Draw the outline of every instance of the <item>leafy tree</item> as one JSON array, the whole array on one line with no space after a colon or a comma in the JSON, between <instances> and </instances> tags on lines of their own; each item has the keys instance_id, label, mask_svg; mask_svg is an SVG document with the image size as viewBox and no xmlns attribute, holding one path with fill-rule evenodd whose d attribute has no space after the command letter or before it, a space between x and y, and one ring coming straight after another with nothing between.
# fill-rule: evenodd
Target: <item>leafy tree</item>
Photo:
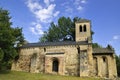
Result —
<instances>
[{"instance_id":1,"label":"leafy tree","mask_svg":"<svg viewBox=\"0 0 120 80\"><path fill-rule=\"evenodd\" d=\"M82 19L77 17L73 18L73 19L72 21L69 17L65 18L67 17L60 17L58 20L58 22L56 26L54 22L51 22L50 26L47 32L45 32L43 36L40 38L40 42L44 42L49 41L50 42L61 41L68 35L70 35L74 38L70 40L75 40L75 22L80 20ZM93 34L93 33L94 32L90 33Z\"/></svg>"},{"instance_id":2,"label":"leafy tree","mask_svg":"<svg viewBox=\"0 0 120 80\"><path fill-rule=\"evenodd\" d=\"M0 49L0 61L2 61L4 54L1 48Z\"/></svg>"},{"instance_id":3,"label":"leafy tree","mask_svg":"<svg viewBox=\"0 0 120 80\"><path fill-rule=\"evenodd\" d=\"M117 71L118 76L120 77L120 54L119 56L117 55L116 54L116 59Z\"/></svg>"},{"instance_id":4,"label":"leafy tree","mask_svg":"<svg viewBox=\"0 0 120 80\"><path fill-rule=\"evenodd\" d=\"M10 67L12 60L18 55L17 52L17 48L21 45L23 44L24 40L24 38L22 32L22 28L17 28L19 27L15 28L11 27L12 23L11 21L10 23L11 16L10 18L9 13L8 11L1 8L0 9L0 68L1 66L3 67L7 66L5 67Z\"/></svg>"},{"instance_id":5,"label":"leafy tree","mask_svg":"<svg viewBox=\"0 0 120 80\"><path fill-rule=\"evenodd\" d=\"M92 46L94 48L104 48L102 46L97 43L93 43Z\"/></svg>"}]
</instances>

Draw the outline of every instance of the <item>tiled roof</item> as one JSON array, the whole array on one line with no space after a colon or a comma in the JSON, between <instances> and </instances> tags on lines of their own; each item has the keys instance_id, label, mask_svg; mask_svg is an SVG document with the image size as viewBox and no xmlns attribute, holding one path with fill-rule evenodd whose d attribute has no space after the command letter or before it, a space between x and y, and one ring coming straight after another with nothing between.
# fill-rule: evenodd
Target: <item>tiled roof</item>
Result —
<instances>
[{"instance_id":1,"label":"tiled roof","mask_svg":"<svg viewBox=\"0 0 120 80\"><path fill-rule=\"evenodd\" d=\"M106 53L114 53L114 50L106 48L93 48L93 54Z\"/></svg>"},{"instance_id":2,"label":"tiled roof","mask_svg":"<svg viewBox=\"0 0 120 80\"><path fill-rule=\"evenodd\" d=\"M79 45L79 44L83 45L90 44L86 41L82 41L78 42L72 41L66 41L62 42L48 42L34 43L29 43L22 46L20 47L23 48L33 47L37 47L50 46L57 46L70 45Z\"/></svg>"},{"instance_id":3,"label":"tiled roof","mask_svg":"<svg viewBox=\"0 0 120 80\"><path fill-rule=\"evenodd\" d=\"M88 22L90 22L90 20L86 19L81 19L78 21L75 22L77 23Z\"/></svg>"}]
</instances>

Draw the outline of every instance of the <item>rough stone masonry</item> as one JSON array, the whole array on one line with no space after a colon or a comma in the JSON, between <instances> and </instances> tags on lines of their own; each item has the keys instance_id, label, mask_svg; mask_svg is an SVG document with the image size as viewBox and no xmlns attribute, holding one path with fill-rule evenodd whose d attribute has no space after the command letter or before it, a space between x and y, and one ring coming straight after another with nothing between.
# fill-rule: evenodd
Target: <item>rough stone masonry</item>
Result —
<instances>
[{"instance_id":1,"label":"rough stone masonry","mask_svg":"<svg viewBox=\"0 0 120 80\"><path fill-rule=\"evenodd\" d=\"M113 50L110 46L105 48L92 48L91 31L91 22L90 20L82 19L81 20L76 22L75 25L75 41L70 41L56 42L52 42L34 43L28 43L20 47L19 52L19 56L18 60L14 61L13 65L12 66L12 70L21 71L23 71L35 73L47 73L52 74L67 75L85 77L102 77L109 78L113 79L113 78L117 77L116 64L115 60L115 56L114 49Z\"/></svg>"}]
</instances>

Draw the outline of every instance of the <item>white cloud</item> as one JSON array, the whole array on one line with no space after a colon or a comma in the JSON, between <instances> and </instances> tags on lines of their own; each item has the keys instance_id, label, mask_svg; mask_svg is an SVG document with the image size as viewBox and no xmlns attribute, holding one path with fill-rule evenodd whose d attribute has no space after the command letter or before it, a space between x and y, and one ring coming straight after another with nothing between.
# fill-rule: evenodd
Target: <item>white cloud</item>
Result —
<instances>
[{"instance_id":1,"label":"white cloud","mask_svg":"<svg viewBox=\"0 0 120 80\"><path fill-rule=\"evenodd\" d=\"M27 5L30 10L30 11L34 12L36 10L42 9L42 6L37 2L32 2L32 0L28 0L27 3Z\"/></svg>"},{"instance_id":2,"label":"white cloud","mask_svg":"<svg viewBox=\"0 0 120 80\"><path fill-rule=\"evenodd\" d=\"M71 15L68 13L71 13L76 14L72 12L76 12L76 9L79 13L80 12L84 9L84 6L87 2L87 0L71 0L68 2L69 1L64 1L64 2L60 4L63 11L64 10L65 11L64 15L67 11L67 14Z\"/></svg>"},{"instance_id":3,"label":"white cloud","mask_svg":"<svg viewBox=\"0 0 120 80\"><path fill-rule=\"evenodd\" d=\"M32 27L30 27L30 29L32 32L33 33L36 35L40 35L44 33L43 32L42 28L41 23L44 24L51 22L53 19L54 18L58 16L60 12L61 11L57 11L55 10L56 4L51 3L55 1L53 0L43 0L43 2L45 5L42 4L42 6L38 0L27 0L26 4L27 2L27 6L34 15L35 15L36 21L35 20L33 24L32 22Z\"/></svg>"},{"instance_id":4,"label":"white cloud","mask_svg":"<svg viewBox=\"0 0 120 80\"><path fill-rule=\"evenodd\" d=\"M115 35L114 37L113 35L113 40L118 40L120 37L119 35Z\"/></svg>"},{"instance_id":5,"label":"white cloud","mask_svg":"<svg viewBox=\"0 0 120 80\"><path fill-rule=\"evenodd\" d=\"M79 5L81 1L82 0L75 0L74 4L77 5Z\"/></svg>"},{"instance_id":6,"label":"white cloud","mask_svg":"<svg viewBox=\"0 0 120 80\"><path fill-rule=\"evenodd\" d=\"M48 0L44 0L44 2L48 7L50 3L50 1Z\"/></svg>"},{"instance_id":7,"label":"white cloud","mask_svg":"<svg viewBox=\"0 0 120 80\"><path fill-rule=\"evenodd\" d=\"M27 6L29 9L34 15L36 19L37 20L33 22L37 22L36 23L33 28L33 26L29 29L35 34L39 33L37 34L42 34L43 30L42 32L42 26L40 25L41 23L44 24L50 23L52 20L60 14L60 11L56 10L56 7L55 0L42 0L44 1L40 0L27 0ZM68 2L68 1L61 4L61 5L63 9L61 10L65 10L63 12L65 11L66 14L70 16L69 12L70 13L73 13L74 10L76 10L80 11L84 9L83 6L83 4L85 4L87 0L70 0L70 2Z\"/></svg>"},{"instance_id":8,"label":"white cloud","mask_svg":"<svg viewBox=\"0 0 120 80\"><path fill-rule=\"evenodd\" d=\"M44 4L45 2L46 6L49 6L50 4L50 2L54 2L54 0L44 0Z\"/></svg>"},{"instance_id":9,"label":"white cloud","mask_svg":"<svg viewBox=\"0 0 120 80\"><path fill-rule=\"evenodd\" d=\"M55 17L61 12L58 11L54 13L54 17Z\"/></svg>"},{"instance_id":10,"label":"white cloud","mask_svg":"<svg viewBox=\"0 0 120 80\"><path fill-rule=\"evenodd\" d=\"M43 34L42 25L41 27L40 23L33 22L32 25L32 27L30 27L30 30L33 34L38 35L42 35Z\"/></svg>"},{"instance_id":11,"label":"white cloud","mask_svg":"<svg viewBox=\"0 0 120 80\"><path fill-rule=\"evenodd\" d=\"M73 12L73 9L72 8L67 6L65 11L71 13Z\"/></svg>"},{"instance_id":12,"label":"white cloud","mask_svg":"<svg viewBox=\"0 0 120 80\"><path fill-rule=\"evenodd\" d=\"M70 7L74 5L70 3L73 3L71 2L66 1L64 2L61 4L59 5L63 6L61 7L66 9L64 9L66 14L67 11L68 14L73 12L73 7Z\"/></svg>"},{"instance_id":13,"label":"white cloud","mask_svg":"<svg viewBox=\"0 0 120 80\"><path fill-rule=\"evenodd\" d=\"M80 5L81 3L84 4L88 1L86 0L75 0L74 4L76 5Z\"/></svg>"},{"instance_id":14,"label":"white cloud","mask_svg":"<svg viewBox=\"0 0 120 80\"><path fill-rule=\"evenodd\" d=\"M28 7L36 17L36 18L42 22L43 22L47 23L51 21L53 17L57 16L60 12L59 11L55 11L55 8L56 4L50 4L50 1L48 0L44 0L44 4L45 3L47 7L45 7L41 6L39 2L30 0L28 0L27 5ZM52 0L52 1L53 1L54 0Z\"/></svg>"},{"instance_id":15,"label":"white cloud","mask_svg":"<svg viewBox=\"0 0 120 80\"><path fill-rule=\"evenodd\" d=\"M85 4L87 1L85 0L80 0L82 1L80 2Z\"/></svg>"},{"instance_id":16,"label":"white cloud","mask_svg":"<svg viewBox=\"0 0 120 80\"><path fill-rule=\"evenodd\" d=\"M82 6L78 6L77 10L80 11L84 8Z\"/></svg>"},{"instance_id":17,"label":"white cloud","mask_svg":"<svg viewBox=\"0 0 120 80\"><path fill-rule=\"evenodd\" d=\"M39 10L35 12L34 13L38 19L42 22L50 22L54 14L53 12L56 5L54 4L52 4L47 7L49 8L46 8ZM56 12L55 11L55 13L56 13Z\"/></svg>"},{"instance_id":18,"label":"white cloud","mask_svg":"<svg viewBox=\"0 0 120 80\"><path fill-rule=\"evenodd\" d=\"M120 42L120 35L114 35L110 41L108 41L108 44L115 44L119 42Z\"/></svg>"},{"instance_id":19,"label":"white cloud","mask_svg":"<svg viewBox=\"0 0 120 80\"><path fill-rule=\"evenodd\" d=\"M79 11L83 10L83 4L84 4L88 1L86 0L75 0L74 4L77 10Z\"/></svg>"}]
</instances>

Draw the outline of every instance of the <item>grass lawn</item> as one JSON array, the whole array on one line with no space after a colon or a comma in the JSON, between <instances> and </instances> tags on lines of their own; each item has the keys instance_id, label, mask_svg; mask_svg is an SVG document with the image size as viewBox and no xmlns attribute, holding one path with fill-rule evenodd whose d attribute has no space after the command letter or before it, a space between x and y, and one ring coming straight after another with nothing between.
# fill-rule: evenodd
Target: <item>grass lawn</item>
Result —
<instances>
[{"instance_id":1,"label":"grass lawn","mask_svg":"<svg viewBox=\"0 0 120 80\"><path fill-rule=\"evenodd\" d=\"M93 78L83 78L70 76L66 76L54 75L45 74L35 73L19 72L20 71L0 71L0 80L101 80L103 79Z\"/></svg>"}]
</instances>

